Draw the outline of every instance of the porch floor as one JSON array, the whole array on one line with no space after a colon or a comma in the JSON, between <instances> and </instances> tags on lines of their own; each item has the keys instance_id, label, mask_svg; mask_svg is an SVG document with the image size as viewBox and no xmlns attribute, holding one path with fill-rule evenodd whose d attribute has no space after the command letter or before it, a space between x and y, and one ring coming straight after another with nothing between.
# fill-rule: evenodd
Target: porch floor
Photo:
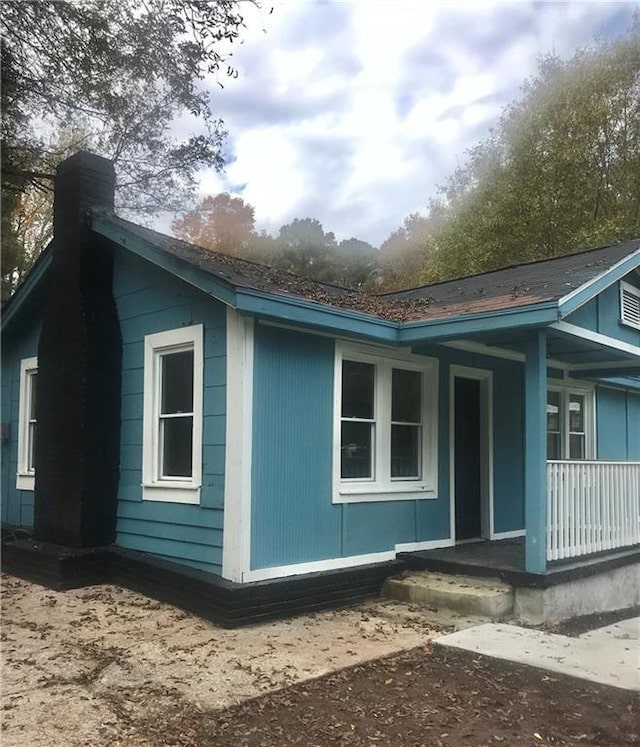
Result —
<instances>
[{"instance_id":1,"label":"porch floor","mask_svg":"<svg viewBox=\"0 0 640 747\"><path fill-rule=\"evenodd\" d=\"M398 554L398 558L404 561L409 568L415 570L426 570L459 575L495 577L512 584L523 586L545 587L601 572L608 569L640 561L640 546L636 546L562 561L548 562L546 572L539 574L527 572L525 568L525 537L514 538L494 541L484 540L431 550L402 553Z\"/></svg>"}]
</instances>

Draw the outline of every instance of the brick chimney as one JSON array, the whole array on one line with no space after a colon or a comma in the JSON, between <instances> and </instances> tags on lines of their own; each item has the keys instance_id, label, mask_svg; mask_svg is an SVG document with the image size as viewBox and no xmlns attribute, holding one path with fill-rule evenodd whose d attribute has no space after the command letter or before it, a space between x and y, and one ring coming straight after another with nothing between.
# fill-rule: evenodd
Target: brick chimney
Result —
<instances>
[{"instance_id":1,"label":"brick chimney","mask_svg":"<svg viewBox=\"0 0 640 747\"><path fill-rule=\"evenodd\" d=\"M53 258L48 295L43 308L43 323L38 352L37 425L34 536L37 540L75 548L96 547L111 543L115 536L116 501L119 473L121 359L121 338L116 306L112 291L113 255L110 243L90 230L91 209L113 211L115 175L111 161L82 150L60 164L55 177Z\"/></svg>"}]
</instances>

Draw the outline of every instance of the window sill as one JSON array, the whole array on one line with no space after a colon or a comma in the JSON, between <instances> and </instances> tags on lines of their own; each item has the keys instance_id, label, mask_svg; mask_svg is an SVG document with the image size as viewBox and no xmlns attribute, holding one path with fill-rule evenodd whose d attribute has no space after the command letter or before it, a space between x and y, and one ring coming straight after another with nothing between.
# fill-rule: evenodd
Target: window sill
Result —
<instances>
[{"instance_id":1,"label":"window sill","mask_svg":"<svg viewBox=\"0 0 640 747\"><path fill-rule=\"evenodd\" d=\"M142 500L151 501L197 505L200 503L200 494L201 490L200 486L177 483L154 483L152 484L142 484Z\"/></svg>"},{"instance_id":2,"label":"window sill","mask_svg":"<svg viewBox=\"0 0 640 747\"><path fill-rule=\"evenodd\" d=\"M19 490L23 490L34 491L35 479L35 474L17 474L16 483L16 488Z\"/></svg>"},{"instance_id":3,"label":"window sill","mask_svg":"<svg viewBox=\"0 0 640 747\"><path fill-rule=\"evenodd\" d=\"M425 483L399 483L388 485L362 484L342 484L334 494L332 503L336 504L393 501L422 500L430 500L437 499L437 491Z\"/></svg>"}]
</instances>

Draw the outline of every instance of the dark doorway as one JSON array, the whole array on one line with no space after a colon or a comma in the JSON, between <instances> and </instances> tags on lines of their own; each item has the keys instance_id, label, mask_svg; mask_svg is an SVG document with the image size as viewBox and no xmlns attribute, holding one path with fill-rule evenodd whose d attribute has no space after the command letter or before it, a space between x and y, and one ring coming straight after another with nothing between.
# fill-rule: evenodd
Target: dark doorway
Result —
<instances>
[{"instance_id":1,"label":"dark doorway","mask_svg":"<svg viewBox=\"0 0 640 747\"><path fill-rule=\"evenodd\" d=\"M456 540L463 540L480 538L482 534L482 485L481 462L481 384L479 380L456 377L454 396L454 466L455 488L455 530Z\"/></svg>"}]
</instances>

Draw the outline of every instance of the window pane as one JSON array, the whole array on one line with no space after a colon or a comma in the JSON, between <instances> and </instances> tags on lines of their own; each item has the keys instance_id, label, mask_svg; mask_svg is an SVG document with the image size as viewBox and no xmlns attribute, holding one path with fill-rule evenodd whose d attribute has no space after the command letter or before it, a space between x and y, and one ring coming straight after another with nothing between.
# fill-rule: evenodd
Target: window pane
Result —
<instances>
[{"instance_id":1,"label":"window pane","mask_svg":"<svg viewBox=\"0 0 640 747\"><path fill-rule=\"evenodd\" d=\"M569 432L584 432L584 396L580 395L572 394L570 395L569 410Z\"/></svg>"},{"instance_id":2,"label":"window pane","mask_svg":"<svg viewBox=\"0 0 640 747\"><path fill-rule=\"evenodd\" d=\"M421 372L397 369L393 369L392 374L392 421L397 422L421 423L422 376Z\"/></svg>"},{"instance_id":3,"label":"window pane","mask_svg":"<svg viewBox=\"0 0 640 747\"><path fill-rule=\"evenodd\" d=\"M37 371L29 375L30 387L30 407L29 420L36 420L36 405L37 383Z\"/></svg>"},{"instance_id":4,"label":"window pane","mask_svg":"<svg viewBox=\"0 0 640 747\"><path fill-rule=\"evenodd\" d=\"M569 459L585 459L585 437L581 434L570 434L569 439Z\"/></svg>"},{"instance_id":5,"label":"window pane","mask_svg":"<svg viewBox=\"0 0 640 747\"><path fill-rule=\"evenodd\" d=\"M547 394L547 431L552 432L560 432L560 392L549 391Z\"/></svg>"},{"instance_id":6,"label":"window pane","mask_svg":"<svg viewBox=\"0 0 640 747\"><path fill-rule=\"evenodd\" d=\"M560 442L560 434L548 432L547 435L547 458L550 460L557 460L561 459Z\"/></svg>"},{"instance_id":7,"label":"window pane","mask_svg":"<svg viewBox=\"0 0 640 747\"><path fill-rule=\"evenodd\" d=\"M344 360L342 366L342 417L373 419L374 407L374 393L375 365Z\"/></svg>"},{"instance_id":8,"label":"window pane","mask_svg":"<svg viewBox=\"0 0 640 747\"><path fill-rule=\"evenodd\" d=\"M193 384L194 354L192 350L175 353L161 355L162 367L162 386L161 409L162 414L186 412L193 412Z\"/></svg>"},{"instance_id":9,"label":"window pane","mask_svg":"<svg viewBox=\"0 0 640 747\"><path fill-rule=\"evenodd\" d=\"M192 477L192 444L193 416L161 419L162 439L162 476L175 477Z\"/></svg>"},{"instance_id":10,"label":"window pane","mask_svg":"<svg viewBox=\"0 0 640 747\"><path fill-rule=\"evenodd\" d=\"M372 478L372 437L373 425L369 423L351 422L343 422L341 440L341 477L346 479L351 478Z\"/></svg>"},{"instance_id":11,"label":"window pane","mask_svg":"<svg viewBox=\"0 0 640 747\"><path fill-rule=\"evenodd\" d=\"M35 448L36 444L35 439L35 422L31 422L28 426L28 444L27 467L28 471L33 471L35 468Z\"/></svg>"},{"instance_id":12,"label":"window pane","mask_svg":"<svg viewBox=\"0 0 640 747\"><path fill-rule=\"evenodd\" d=\"M391 478L420 478L420 439L422 428L418 426L404 425L393 425L391 432Z\"/></svg>"}]
</instances>

